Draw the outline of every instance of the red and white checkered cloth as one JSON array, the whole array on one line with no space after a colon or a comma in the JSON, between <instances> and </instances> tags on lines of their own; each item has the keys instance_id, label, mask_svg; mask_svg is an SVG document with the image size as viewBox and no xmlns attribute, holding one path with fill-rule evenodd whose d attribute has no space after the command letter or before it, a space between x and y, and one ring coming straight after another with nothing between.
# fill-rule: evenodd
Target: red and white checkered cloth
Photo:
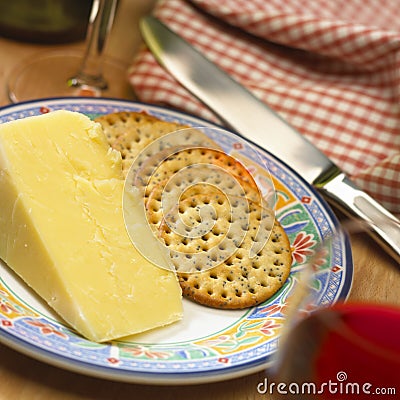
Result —
<instances>
[{"instance_id":1,"label":"red and white checkered cloth","mask_svg":"<svg viewBox=\"0 0 400 400\"><path fill-rule=\"evenodd\" d=\"M360 186L395 214L400 214L400 29L399 0L190 0L164 0L157 4L154 14L277 112L331 158ZM129 79L139 99L145 102L167 105L218 122L217 118L158 64L147 48L142 49L131 66Z\"/></svg>"}]
</instances>

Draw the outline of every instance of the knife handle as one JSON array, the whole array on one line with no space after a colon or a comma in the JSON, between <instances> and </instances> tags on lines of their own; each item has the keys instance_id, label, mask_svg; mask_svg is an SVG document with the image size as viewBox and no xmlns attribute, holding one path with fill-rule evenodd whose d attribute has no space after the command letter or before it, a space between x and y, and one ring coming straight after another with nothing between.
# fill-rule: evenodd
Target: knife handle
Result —
<instances>
[{"instance_id":1,"label":"knife handle","mask_svg":"<svg viewBox=\"0 0 400 400\"><path fill-rule=\"evenodd\" d=\"M368 232L377 243L400 264L400 221L371 197L361 190L344 174L340 174L322 187L320 189L327 199L343 211L347 216L366 222L370 229Z\"/></svg>"}]
</instances>

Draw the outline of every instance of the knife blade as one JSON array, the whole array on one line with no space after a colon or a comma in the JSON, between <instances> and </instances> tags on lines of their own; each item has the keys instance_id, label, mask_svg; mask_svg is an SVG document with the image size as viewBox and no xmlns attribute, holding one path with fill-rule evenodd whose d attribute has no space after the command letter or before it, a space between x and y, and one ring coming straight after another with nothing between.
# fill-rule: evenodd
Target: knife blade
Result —
<instances>
[{"instance_id":1,"label":"knife blade","mask_svg":"<svg viewBox=\"0 0 400 400\"><path fill-rule=\"evenodd\" d=\"M226 126L255 145L277 157L291 167L310 184L317 188L328 201L347 215L368 224L370 235L400 264L400 221L370 196L357 187L339 167L294 128L269 107L203 55L192 46L155 17L147 16L140 20L140 29L145 42L159 63L183 86L220 118ZM243 115L250 116L243 119Z\"/></svg>"}]
</instances>

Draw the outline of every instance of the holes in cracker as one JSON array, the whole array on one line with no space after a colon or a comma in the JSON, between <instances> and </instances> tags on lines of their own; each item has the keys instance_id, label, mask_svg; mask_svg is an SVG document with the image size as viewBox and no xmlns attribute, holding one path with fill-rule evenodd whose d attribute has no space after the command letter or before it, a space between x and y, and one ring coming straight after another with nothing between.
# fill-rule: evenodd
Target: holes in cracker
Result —
<instances>
[{"instance_id":1,"label":"holes in cracker","mask_svg":"<svg viewBox=\"0 0 400 400\"><path fill-rule=\"evenodd\" d=\"M171 157L164 160L169 165L161 164L149 179L149 184L146 190L148 194L148 204L156 199L161 205L163 212L163 218L159 225L159 237L164 238L168 235L166 242L170 249L174 265L178 271L192 272L211 268L225 261L240 245L249 228L248 216L252 213L246 196L252 191L248 188L244 189L240 178L232 173L239 171L242 177L245 169L228 155L214 150L198 148L180 150ZM228 172L220 165L212 164L217 160L223 161L228 159ZM255 200L259 194L254 183L254 191L252 195ZM197 162L202 157L206 158L209 163ZM246 181L247 187L252 178L250 174ZM187 252L192 252L194 256L187 258ZM155 207L149 214L150 216L159 208ZM175 240L171 247L171 232ZM149 218L150 224L155 220ZM176 168L182 164L184 168Z\"/></svg>"},{"instance_id":2,"label":"holes in cracker","mask_svg":"<svg viewBox=\"0 0 400 400\"><path fill-rule=\"evenodd\" d=\"M190 149L193 147L200 146L209 149L218 149L219 147L202 132L193 128L181 129L163 136L152 142L143 149L136 157L130 169L127 183L132 184L136 187L145 188L148 184L150 178L163 161L169 158L173 157L175 153L182 149Z\"/></svg>"},{"instance_id":3,"label":"holes in cracker","mask_svg":"<svg viewBox=\"0 0 400 400\"><path fill-rule=\"evenodd\" d=\"M159 229L159 236L168 243L170 252L175 268L180 272L192 272L203 271L217 266L223 263L230 265L240 263L242 259L250 260L259 255L268 239L273 225L274 217L272 213L258 205L256 207L246 199L240 198L241 207L231 207L232 196L226 196L226 201L219 203L215 201L207 201L212 190L205 194L198 194L182 201L174 208L170 212L161 223ZM210 206L214 207L211 213L207 211ZM258 222L258 214L263 216ZM189 252L192 256L190 258L186 257ZM205 220L208 215L210 219ZM205 234L205 229L209 230Z\"/></svg>"},{"instance_id":4,"label":"holes in cracker","mask_svg":"<svg viewBox=\"0 0 400 400\"><path fill-rule=\"evenodd\" d=\"M214 142L205 140L205 135L195 129L185 129L165 136L150 144L136 157L126 179L126 184L139 190L143 200L145 217L154 235L167 249L174 268L179 272L193 273L213 268L228 260L240 248L247 252L249 258L257 256L269 238L274 219L273 212L268 208L252 175L241 162L221 150ZM135 246L134 232L129 232Z\"/></svg>"}]
</instances>

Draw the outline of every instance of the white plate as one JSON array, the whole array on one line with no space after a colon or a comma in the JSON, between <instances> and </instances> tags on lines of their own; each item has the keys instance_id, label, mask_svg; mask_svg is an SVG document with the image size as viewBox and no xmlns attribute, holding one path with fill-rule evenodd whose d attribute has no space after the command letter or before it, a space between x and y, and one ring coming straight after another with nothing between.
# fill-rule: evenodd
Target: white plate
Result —
<instances>
[{"instance_id":1,"label":"white plate","mask_svg":"<svg viewBox=\"0 0 400 400\"><path fill-rule=\"evenodd\" d=\"M135 336L128 340L102 344L97 344L82 338L61 321L46 305L15 276L7 266L0 262L0 340L11 347L47 363L85 374L115 380L152 384L187 384L217 381L246 375L266 368L271 362L271 356L277 348L280 331L285 319L286 300L296 281L296 276L307 253L326 235L333 231L339 223L325 201L298 175L276 158L266 152L262 152L262 161L268 168L273 177L278 196L277 217L287 232L292 244L294 262L291 275L281 290L264 304L242 311L217 310L201 306L184 299L184 320L168 327ZM84 113L93 118L99 115L125 110L130 111L144 111L162 119L195 126L216 127L211 123L189 115L156 106L132 102L107 99L83 98L64 98L58 99L40 100L9 106L0 110L0 123L59 109L66 109ZM331 247L315 280L314 288L319 304L331 304L347 296L351 287L353 268L349 243L347 237L340 237ZM246 150L234 142L221 144L227 152L231 150L246 157ZM252 165L256 178L260 165Z\"/></svg>"}]
</instances>

